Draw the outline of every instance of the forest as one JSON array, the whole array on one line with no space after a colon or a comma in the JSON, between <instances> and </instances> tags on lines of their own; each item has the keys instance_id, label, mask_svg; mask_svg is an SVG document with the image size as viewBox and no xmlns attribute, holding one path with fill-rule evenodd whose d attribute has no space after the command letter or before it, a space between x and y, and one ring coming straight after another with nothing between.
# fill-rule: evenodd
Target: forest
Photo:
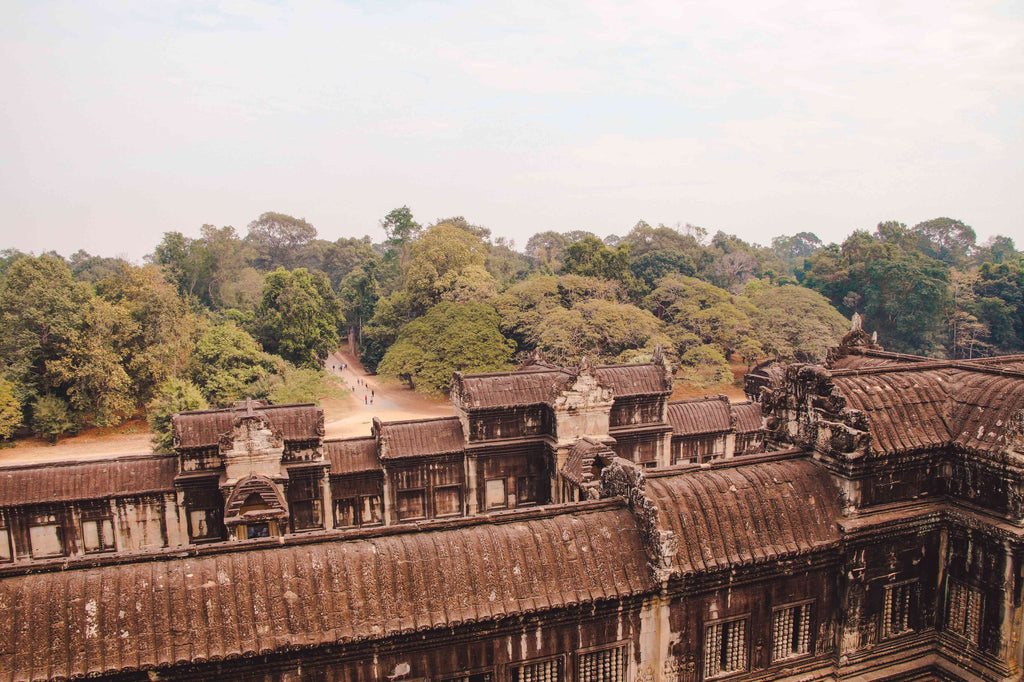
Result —
<instances>
[{"instance_id":1,"label":"forest","mask_svg":"<svg viewBox=\"0 0 1024 682\"><path fill-rule=\"evenodd\" d=\"M0 442L28 432L53 440L89 426L111 426L144 413L155 435L154 448L169 448L169 416L180 410L222 406L247 396L278 403L314 400L335 391L321 364L330 352L351 339L366 369L404 381L424 393L445 393L453 371L482 372L508 370L536 350L558 364L631 362L647 359L660 345L681 381L702 389L734 381L730 363L751 366L766 360L818 362L848 329L854 311L887 349L948 359L1024 351L1024 256L1009 237L996 236L979 245L974 229L958 220L939 217L910 227L895 220L854 232L840 244L825 244L811 231L775 237L765 246L691 225L653 226L641 220L621 236L600 237L583 230L535 233L522 248L459 216L422 225L405 205L382 217L378 237L323 239L306 220L270 211L250 222L244 235L232 227L202 226L197 236L166 232L142 265L79 251L66 258L52 251L36 256L7 248L0 257Z\"/></svg>"}]
</instances>

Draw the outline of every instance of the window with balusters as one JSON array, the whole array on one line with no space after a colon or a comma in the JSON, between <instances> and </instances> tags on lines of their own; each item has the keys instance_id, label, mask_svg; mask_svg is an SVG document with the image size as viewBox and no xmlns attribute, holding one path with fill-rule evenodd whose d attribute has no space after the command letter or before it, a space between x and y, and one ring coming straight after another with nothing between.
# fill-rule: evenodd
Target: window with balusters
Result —
<instances>
[{"instance_id":1,"label":"window with balusters","mask_svg":"<svg viewBox=\"0 0 1024 682\"><path fill-rule=\"evenodd\" d=\"M529 662L511 668L511 679L515 682L561 682L564 678L564 662L562 656Z\"/></svg>"},{"instance_id":2,"label":"window with balusters","mask_svg":"<svg viewBox=\"0 0 1024 682\"><path fill-rule=\"evenodd\" d=\"M576 682L625 682L626 678L627 654L627 644L618 644L611 646L577 653L577 671Z\"/></svg>"},{"instance_id":3,"label":"window with balusters","mask_svg":"<svg viewBox=\"0 0 1024 682\"><path fill-rule=\"evenodd\" d=\"M772 662L779 661L805 655L811 653L811 623L813 602L808 602L784 606L774 609L772 625Z\"/></svg>"},{"instance_id":4,"label":"window with balusters","mask_svg":"<svg viewBox=\"0 0 1024 682\"><path fill-rule=\"evenodd\" d=\"M911 615L917 600L917 594L918 584L916 580L909 580L885 586L882 614L881 635L883 639L895 636L908 631L912 629Z\"/></svg>"},{"instance_id":5,"label":"window with balusters","mask_svg":"<svg viewBox=\"0 0 1024 682\"><path fill-rule=\"evenodd\" d=\"M983 595L979 590L959 582L950 580L948 588L947 599L947 616L945 629L962 637L976 646L980 644L983 606Z\"/></svg>"},{"instance_id":6,"label":"window with balusters","mask_svg":"<svg viewBox=\"0 0 1024 682\"><path fill-rule=\"evenodd\" d=\"M746 617L732 620L711 622L705 626L704 677L709 678L743 671L748 668L748 621Z\"/></svg>"}]
</instances>

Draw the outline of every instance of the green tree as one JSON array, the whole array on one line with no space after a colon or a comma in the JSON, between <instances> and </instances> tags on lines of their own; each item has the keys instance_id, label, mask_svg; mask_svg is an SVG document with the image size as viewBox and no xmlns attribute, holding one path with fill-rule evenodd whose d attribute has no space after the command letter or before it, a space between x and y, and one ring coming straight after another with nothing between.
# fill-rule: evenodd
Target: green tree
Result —
<instances>
[{"instance_id":1,"label":"green tree","mask_svg":"<svg viewBox=\"0 0 1024 682\"><path fill-rule=\"evenodd\" d=\"M552 274L560 269L565 248L570 242L566 236L553 231L546 231L532 235L525 246L525 255L536 262L547 274Z\"/></svg>"},{"instance_id":2,"label":"green tree","mask_svg":"<svg viewBox=\"0 0 1024 682\"><path fill-rule=\"evenodd\" d=\"M985 263L978 270L973 285L974 302L970 312L987 327L990 333L990 341L996 349L1002 352L1024 352L1024 259L1017 262L997 264Z\"/></svg>"},{"instance_id":3,"label":"green tree","mask_svg":"<svg viewBox=\"0 0 1024 682\"><path fill-rule=\"evenodd\" d=\"M357 345L361 347L363 342L363 327L373 317L375 308L380 296L380 290L377 274L378 261L374 258L357 267L347 275L340 285L339 292L341 303L341 313L347 326L353 331Z\"/></svg>"},{"instance_id":4,"label":"green tree","mask_svg":"<svg viewBox=\"0 0 1024 682\"><path fill-rule=\"evenodd\" d=\"M17 427L21 425L23 416L21 401L18 396L15 385L8 381L0 379L0 441L10 439Z\"/></svg>"},{"instance_id":5,"label":"green tree","mask_svg":"<svg viewBox=\"0 0 1024 682\"><path fill-rule=\"evenodd\" d=\"M211 327L204 332L197 342L191 368L191 380L199 387L210 405L223 406L253 394L253 387L256 382L273 371L275 367L273 358L264 353L256 340L232 322L228 321Z\"/></svg>"},{"instance_id":6,"label":"green tree","mask_svg":"<svg viewBox=\"0 0 1024 682\"><path fill-rule=\"evenodd\" d=\"M428 228L412 245L406 271L406 280L404 288L409 307L408 314L410 318L423 314L429 308L444 300L466 299L465 290L478 292L471 297L478 301L487 298L490 293L496 290L496 283L486 270L487 248L481 237L456 222L441 222Z\"/></svg>"},{"instance_id":7,"label":"green tree","mask_svg":"<svg viewBox=\"0 0 1024 682\"><path fill-rule=\"evenodd\" d=\"M943 262L955 267L963 267L974 250L976 243L976 234L971 227L958 220L944 217L940 217L917 224L911 230L920 237L917 246L923 255Z\"/></svg>"},{"instance_id":8,"label":"green tree","mask_svg":"<svg viewBox=\"0 0 1024 682\"><path fill-rule=\"evenodd\" d=\"M775 359L787 362L824 362L829 348L837 346L841 338L849 329L849 321L840 314L824 296L812 290L794 285L774 286L750 286L759 280L752 280L747 287L747 298L752 305L749 316L753 330L764 353ZM745 357L750 362L753 358Z\"/></svg>"},{"instance_id":9,"label":"green tree","mask_svg":"<svg viewBox=\"0 0 1024 682\"><path fill-rule=\"evenodd\" d=\"M110 426L118 424L134 412L135 406L132 381L124 367L130 353L127 347L131 337L136 333L135 324L125 309L100 298L93 298L85 308L81 325L61 351L60 356L50 363L51 370L66 384L71 407L78 417L96 426Z\"/></svg>"},{"instance_id":10,"label":"green tree","mask_svg":"<svg viewBox=\"0 0 1024 682\"><path fill-rule=\"evenodd\" d=\"M74 280L72 274L63 259L46 255L38 257L24 256L11 264L0 288L0 362L6 369L6 374L24 387L26 398L63 390L64 378L54 370L54 364L77 335L83 312L92 296L87 286Z\"/></svg>"},{"instance_id":11,"label":"green tree","mask_svg":"<svg viewBox=\"0 0 1024 682\"><path fill-rule=\"evenodd\" d=\"M538 332L542 320L548 315L563 309L568 310L581 303L593 300L600 300L620 303L628 300L619 283L576 275L565 275L558 277L551 275L536 275L516 284L492 300L499 313L503 334L516 341L520 351L531 351L539 345ZM573 357L577 359L579 354L574 352Z\"/></svg>"},{"instance_id":12,"label":"green tree","mask_svg":"<svg viewBox=\"0 0 1024 682\"><path fill-rule=\"evenodd\" d=\"M391 257L397 260L400 267L404 267L408 261L410 248L412 243L422 230L422 226L414 220L410 209L404 205L389 212L381 221L381 226L386 236L386 244Z\"/></svg>"},{"instance_id":13,"label":"green tree","mask_svg":"<svg viewBox=\"0 0 1024 682\"><path fill-rule=\"evenodd\" d=\"M656 282L666 276L676 273L692 277L696 272L696 268L691 257L685 253L672 250L654 250L643 254L633 260L630 267L632 273L643 289L644 293L648 293L656 287Z\"/></svg>"},{"instance_id":14,"label":"green tree","mask_svg":"<svg viewBox=\"0 0 1024 682\"><path fill-rule=\"evenodd\" d=\"M71 255L68 262L74 276L79 282L94 283L112 274L122 267L129 265L125 260L118 258L111 258L91 255L87 252L80 249Z\"/></svg>"},{"instance_id":15,"label":"green tree","mask_svg":"<svg viewBox=\"0 0 1024 682\"><path fill-rule=\"evenodd\" d=\"M667 324L670 336L681 353L697 345L714 345L727 360L734 353L742 353L748 361L761 353L754 327L749 317L753 311L748 301L702 280L681 275L671 275L659 281L658 287L643 300L643 307Z\"/></svg>"},{"instance_id":16,"label":"green tree","mask_svg":"<svg viewBox=\"0 0 1024 682\"><path fill-rule=\"evenodd\" d=\"M628 290L634 286L634 279L630 269L630 249L628 244L623 244L611 249L595 236L587 236L580 240L566 246L562 269L564 273L594 277L621 282Z\"/></svg>"},{"instance_id":17,"label":"green tree","mask_svg":"<svg viewBox=\"0 0 1024 682\"><path fill-rule=\"evenodd\" d=\"M157 452L170 452L173 448L173 439L171 419L174 414L185 411L206 409L209 405L198 388L189 380L170 378L161 384L147 406L147 419L152 435L153 450Z\"/></svg>"},{"instance_id":18,"label":"green tree","mask_svg":"<svg viewBox=\"0 0 1024 682\"><path fill-rule=\"evenodd\" d=\"M453 371L478 372L502 371L509 369L515 345L503 336L499 329L499 318L493 307L482 303L457 303L443 302L430 309L427 314L408 323L401 330L395 343L386 352L377 370L383 375L406 380L420 392L435 393L448 390Z\"/></svg>"},{"instance_id":19,"label":"green tree","mask_svg":"<svg viewBox=\"0 0 1024 682\"><path fill-rule=\"evenodd\" d=\"M32 414L32 429L35 434L44 437L52 443L56 442L59 437L74 430L75 424L70 415L67 402L58 396L50 395L45 395L38 398L33 405Z\"/></svg>"},{"instance_id":20,"label":"green tree","mask_svg":"<svg viewBox=\"0 0 1024 682\"><path fill-rule=\"evenodd\" d=\"M341 296L345 280L360 268L364 271L376 270L379 265L380 257L374 249L369 236L365 236L361 239L351 238L340 238L335 242L329 244L325 251L323 263L323 270L330 280L333 288Z\"/></svg>"},{"instance_id":21,"label":"green tree","mask_svg":"<svg viewBox=\"0 0 1024 682\"><path fill-rule=\"evenodd\" d=\"M725 358L717 347L710 345L705 344L692 347L680 357L680 368L676 376L677 380L690 387L704 389L713 386L732 383L734 379L729 365Z\"/></svg>"},{"instance_id":22,"label":"green tree","mask_svg":"<svg viewBox=\"0 0 1024 682\"><path fill-rule=\"evenodd\" d=\"M317 238L317 230L306 220L275 212L266 212L248 225L247 241L255 246L256 252L256 263L258 267L269 270L279 267L290 269L294 268L300 256L300 248Z\"/></svg>"},{"instance_id":23,"label":"green tree","mask_svg":"<svg viewBox=\"0 0 1024 682\"><path fill-rule=\"evenodd\" d=\"M916 249L920 237L901 223L890 221L880 223L876 232L856 231L839 247L832 246L821 249L810 258L805 284L826 296L845 318L858 311L864 318L864 329L879 332L882 344L891 350L920 354L945 353L941 345L947 340L945 312L949 297L949 269L945 264L923 255Z\"/></svg>"},{"instance_id":24,"label":"green tree","mask_svg":"<svg viewBox=\"0 0 1024 682\"><path fill-rule=\"evenodd\" d=\"M257 313L260 337L266 350L300 366L319 369L324 359L339 345L340 307L325 275L300 268L292 272L279 268L265 277L262 297Z\"/></svg>"},{"instance_id":25,"label":"green tree","mask_svg":"<svg viewBox=\"0 0 1024 682\"><path fill-rule=\"evenodd\" d=\"M199 319L185 304L173 286L167 281L159 268L151 265L141 268L125 264L96 284L97 295L127 312L132 324L123 326L125 336L120 342L124 356L123 365L132 382L132 392L138 404L143 405L150 400L156 387L171 377L181 375L188 367L199 331Z\"/></svg>"},{"instance_id":26,"label":"green tree","mask_svg":"<svg viewBox=\"0 0 1024 682\"><path fill-rule=\"evenodd\" d=\"M566 365L576 364L585 356L599 362L628 362L651 355L655 347L660 345L671 360L675 355L674 346L662 323L650 313L633 305L600 300L588 300L576 304L571 309L555 308L546 313L539 321L532 333L536 340L535 346L540 349L554 362Z\"/></svg>"}]
</instances>

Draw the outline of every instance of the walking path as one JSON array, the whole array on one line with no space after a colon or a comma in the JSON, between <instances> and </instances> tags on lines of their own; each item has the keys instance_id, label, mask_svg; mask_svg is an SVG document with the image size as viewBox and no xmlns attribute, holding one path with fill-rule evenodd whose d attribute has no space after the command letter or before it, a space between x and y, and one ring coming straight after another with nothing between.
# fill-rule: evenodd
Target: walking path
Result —
<instances>
[{"instance_id":1,"label":"walking path","mask_svg":"<svg viewBox=\"0 0 1024 682\"><path fill-rule=\"evenodd\" d=\"M421 395L406 387L392 381L382 381L380 377L368 375L357 359L347 353L337 351L326 359L326 370L342 379L344 387L351 392L351 401L324 400L326 434L327 438L370 436L373 416L385 421L396 421L423 418L454 416L454 411L449 401L443 397L433 398Z\"/></svg>"}]
</instances>

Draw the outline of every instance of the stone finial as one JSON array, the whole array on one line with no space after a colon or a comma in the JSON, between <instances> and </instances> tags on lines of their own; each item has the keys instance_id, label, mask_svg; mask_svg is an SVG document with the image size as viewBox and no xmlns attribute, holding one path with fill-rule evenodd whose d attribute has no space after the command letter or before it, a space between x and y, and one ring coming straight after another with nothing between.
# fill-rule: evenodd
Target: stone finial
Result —
<instances>
[{"instance_id":1,"label":"stone finial","mask_svg":"<svg viewBox=\"0 0 1024 682\"><path fill-rule=\"evenodd\" d=\"M593 364L588 355L582 357L579 367L579 374L588 374L592 373L593 368Z\"/></svg>"},{"instance_id":2,"label":"stone finial","mask_svg":"<svg viewBox=\"0 0 1024 682\"><path fill-rule=\"evenodd\" d=\"M851 331L853 332L862 331L862 317L856 312L854 312L851 318Z\"/></svg>"}]
</instances>

